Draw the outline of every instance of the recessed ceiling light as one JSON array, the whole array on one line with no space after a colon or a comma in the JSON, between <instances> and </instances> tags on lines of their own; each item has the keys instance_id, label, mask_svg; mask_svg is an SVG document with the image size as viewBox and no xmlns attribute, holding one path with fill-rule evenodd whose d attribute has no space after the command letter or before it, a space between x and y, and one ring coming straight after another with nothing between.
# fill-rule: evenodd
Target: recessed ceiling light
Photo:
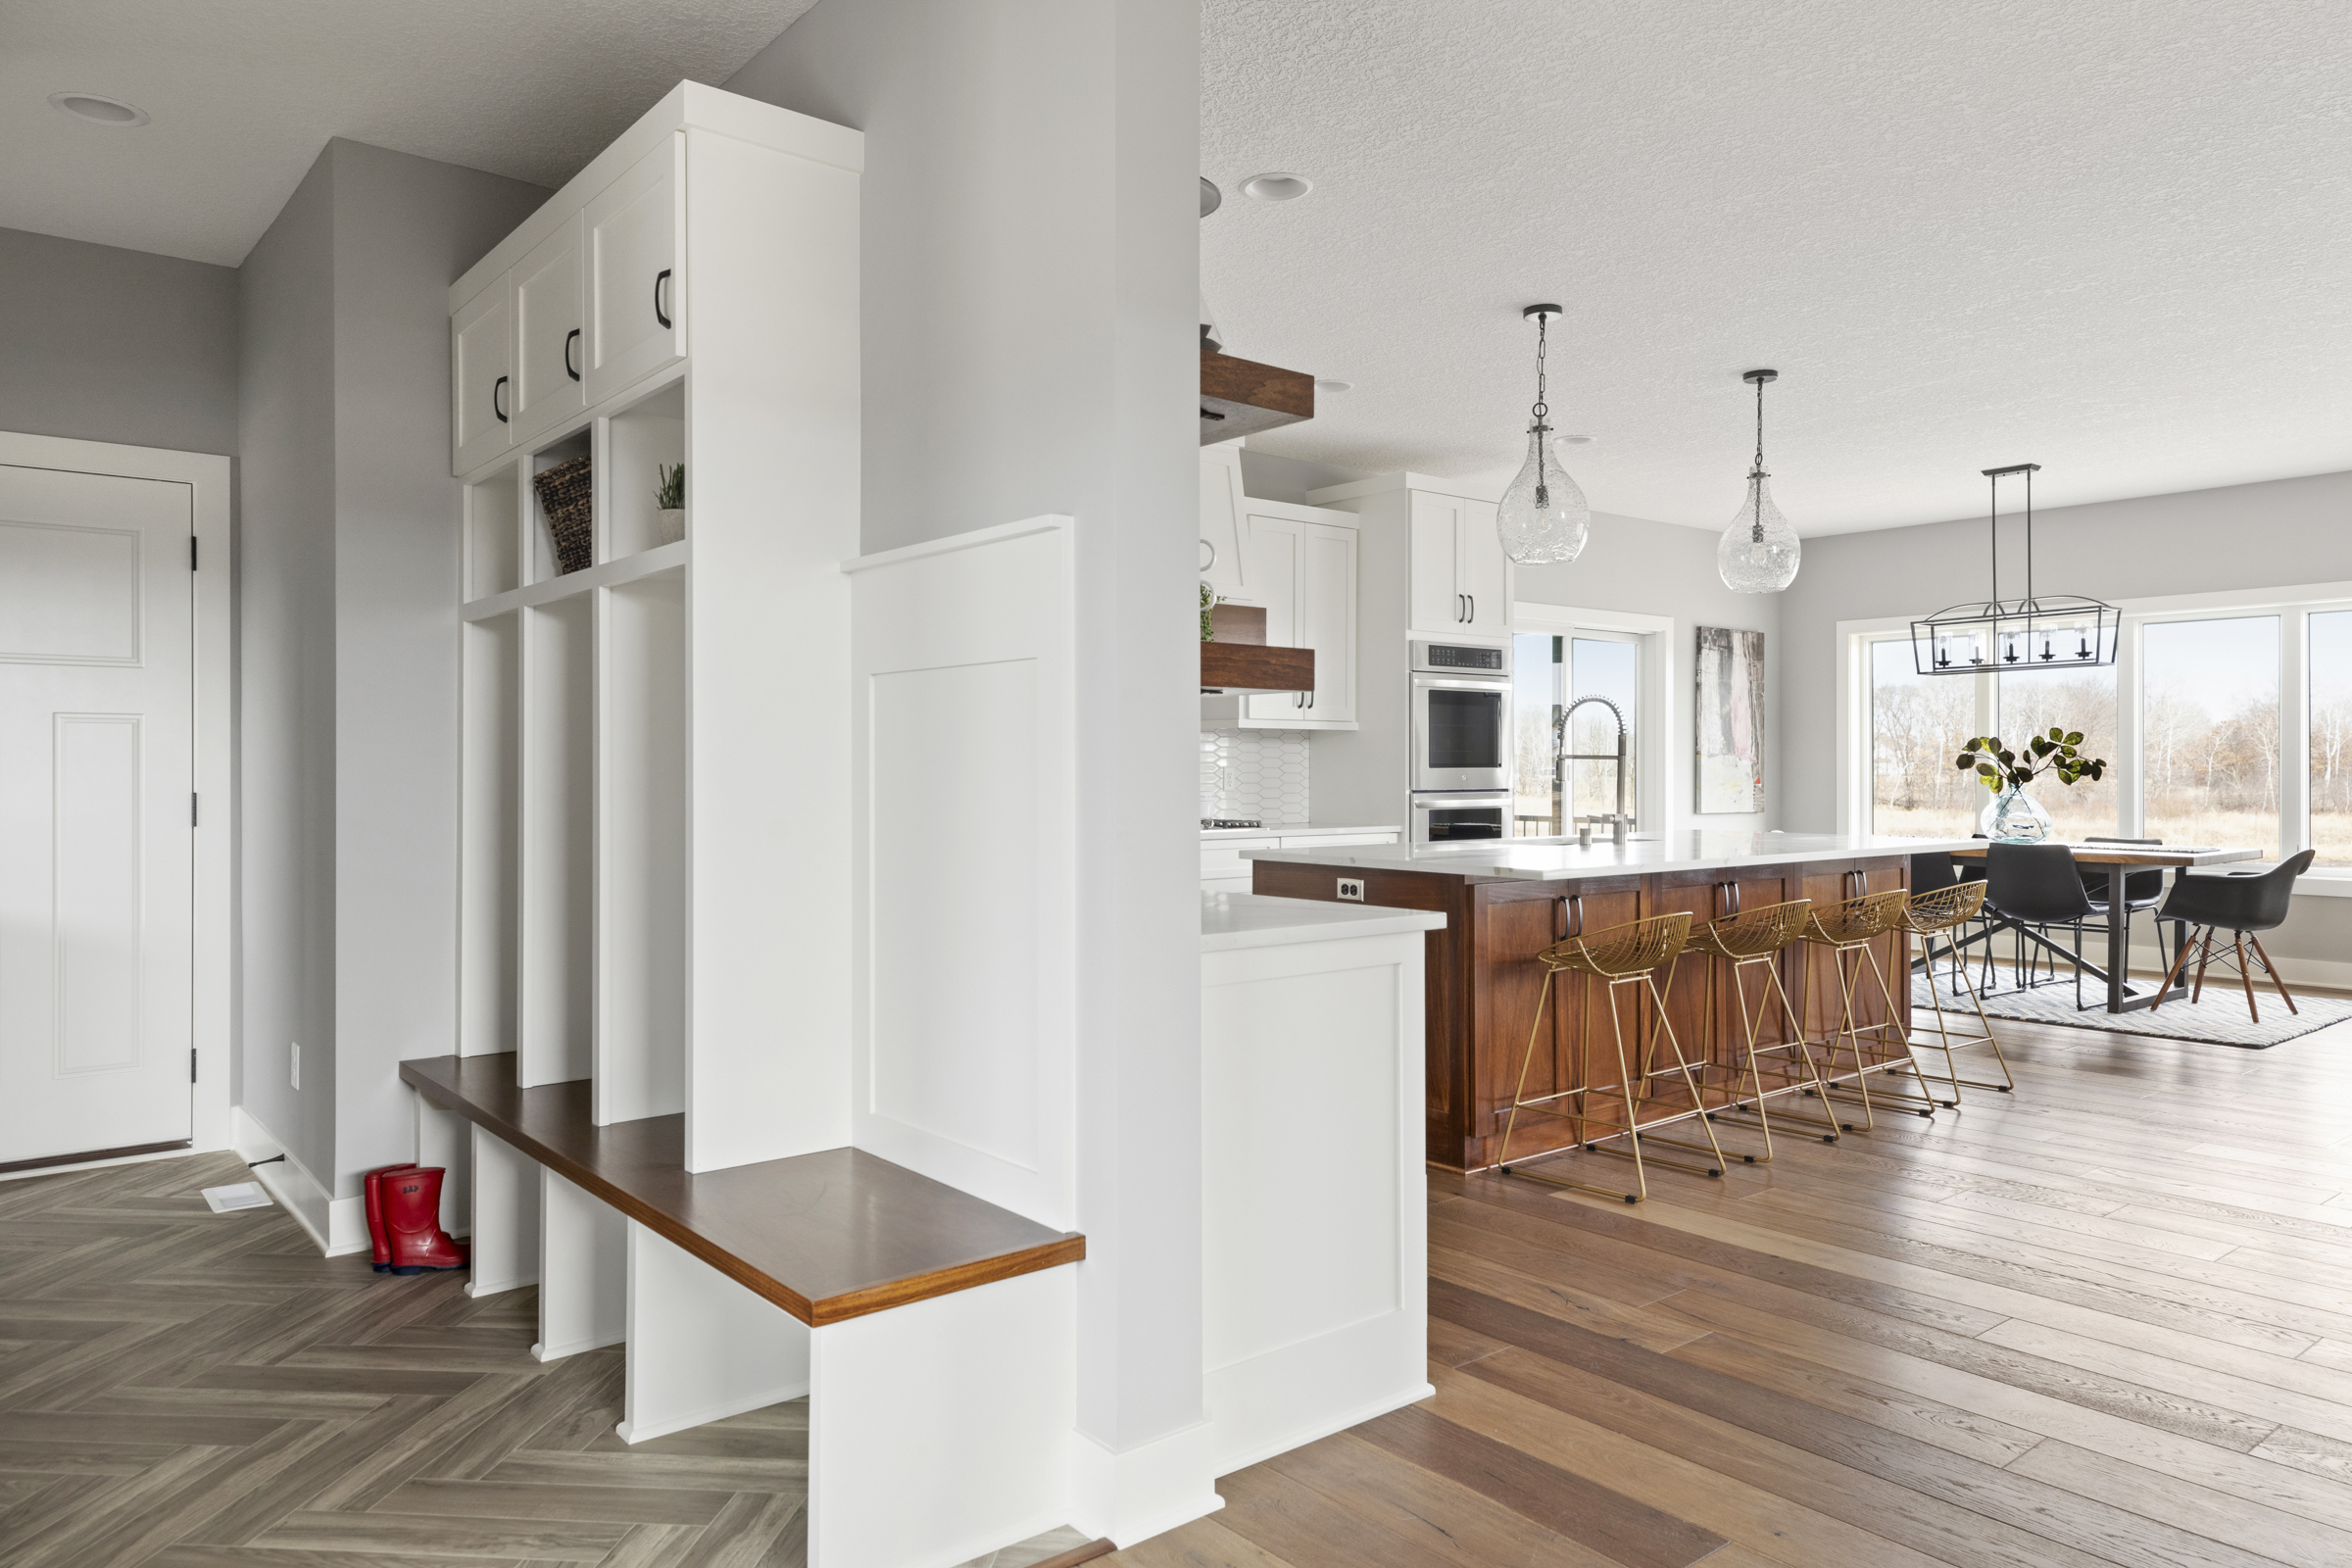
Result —
<instances>
[{"instance_id":1,"label":"recessed ceiling light","mask_svg":"<svg viewBox=\"0 0 2352 1568\"><path fill-rule=\"evenodd\" d=\"M133 127L149 124L151 117L144 111L132 105L101 95L74 92L63 92L50 95L48 102L60 111L88 122L109 126Z\"/></svg>"},{"instance_id":2,"label":"recessed ceiling light","mask_svg":"<svg viewBox=\"0 0 2352 1568\"><path fill-rule=\"evenodd\" d=\"M1333 393L1343 393L1352 390L1352 382L1340 379L1319 378L1314 381L1315 389L1320 392Z\"/></svg>"},{"instance_id":3,"label":"recessed ceiling light","mask_svg":"<svg viewBox=\"0 0 2352 1568\"><path fill-rule=\"evenodd\" d=\"M1280 172L1267 172L1252 176L1243 182L1242 191L1252 199L1269 202L1286 202L1299 198L1313 190L1312 182L1302 175Z\"/></svg>"}]
</instances>

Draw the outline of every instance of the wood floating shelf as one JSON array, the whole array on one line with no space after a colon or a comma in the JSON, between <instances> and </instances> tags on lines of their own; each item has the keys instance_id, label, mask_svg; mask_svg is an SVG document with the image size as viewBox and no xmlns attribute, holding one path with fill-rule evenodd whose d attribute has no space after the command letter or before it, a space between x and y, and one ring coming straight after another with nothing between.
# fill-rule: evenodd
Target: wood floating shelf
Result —
<instances>
[{"instance_id":1,"label":"wood floating shelf","mask_svg":"<svg viewBox=\"0 0 2352 1568\"><path fill-rule=\"evenodd\" d=\"M1086 1252L1082 1234L1058 1232L865 1152L845 1148L697 1174L684 1171L682 1113L595 1126L586 1079L520 1089L513 1054L405 1059L399 1077L434 1103L464 1118L806 1323L819 1326L1080 1260Z\"/></svg>"},{"instance_id":2,"label":"wood floating shelf","mask_svg":"<svg viewBox=\"0 0 2352 1568\"><path fill-rule=\"evenodd\" d=\"M1314 380L1310 374L1250 362L1204 350L1201 354L1200 397L1201 444L1206 445L1311 419L1314 416Z\"/></svg>"},{"instance_id":3,"label":"wood floating shelf","mask_svg":"<svg viewBox=\"0 0 2352 1568\"><path fill-rule=\"evenodd\" d=\"M1241 694L1263 692L1313 692L1315 652L1309 649L1210 641L1201 643L1200 685L1202 689Z\"/></svg>"}]
</instances>

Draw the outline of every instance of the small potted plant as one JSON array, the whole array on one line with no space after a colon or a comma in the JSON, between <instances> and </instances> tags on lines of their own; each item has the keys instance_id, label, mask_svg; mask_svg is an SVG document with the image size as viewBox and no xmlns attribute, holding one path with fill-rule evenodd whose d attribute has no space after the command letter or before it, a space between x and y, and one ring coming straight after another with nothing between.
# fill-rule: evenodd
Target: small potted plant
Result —
<instances>
[{"instance_id":1,"label":"small potted plant","mask_svg":"<svg viewBox=\"0 0 2352 1568\"><path fill-rule=\"evenodd\" d=\"M658 543L677 542L685 537L684 483L684 466L681 463L674 466L657 465L660 481L656 499L659 510Z\"/></svg>"},{"instance_id":2,"label":"small potted plant","mask_svg":"<svg viewBox=\"0 0 2352 1568\"><path fill-rule=\"evenodd\" d=\"M2016 750L2004 745L1998 736L1973 737L1954 760L1956 769L1974 772L1993 797L1981 815L1980 829L1990 839L2006 842L2038 842L2047 837L2053 824L2047 812L2024 791L2037 777L2052 773L2069 787L2085 778L2096 781L2103 777L2107 761L2080 755L2083 733L2053 727L2044 735L2036 735Z\"/></svg>"}]
</instances>

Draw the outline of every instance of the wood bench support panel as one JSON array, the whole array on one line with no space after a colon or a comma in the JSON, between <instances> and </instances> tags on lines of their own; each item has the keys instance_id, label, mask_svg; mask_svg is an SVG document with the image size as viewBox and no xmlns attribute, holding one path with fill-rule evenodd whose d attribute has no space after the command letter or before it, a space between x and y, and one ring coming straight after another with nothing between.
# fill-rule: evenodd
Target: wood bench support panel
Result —
<instances>
[{"instance_id":1,"label":"wood bench support panel","mask_svg":"<svg viewBox=\"0 0 2352 1568\"><path fill-rule=\"evenodd\" d=\"M810 1330L790 1315L678 1248L633 1219L627 1223L625 1405L616 1433L630 1445L809 1394Z\"/></svg>"},{"instance_id":2,"label":"wood bench support panel","mask_svg":"<svg viewBox=\"0 0 2352 1568\"><path fill-rule=\"evenodd\" d=\"M619 1213L548 1168L539 1166L541 1204L539 1282L540 1340L531 1349L537 1359L545 1361L622 1342L627 1324L627 1226Z\"/></svg>"},{"instance_id":3,"label":"wood bench support panel","mask_svg":"<svg viewBox=\"0 0 2352 1568\"><path fill-rule=\"evenodd\" d=\"M1069 1521L1068 1470L1075 1419L1075 1269L1030 1273L812 1330L808 1568L864 1568L870 1564L947 1565L971 1560Z\"/></svg>"},{"instance_id":4,"label":"wood bench support panel","mask_svg":"<svg viewBox=\"0 0 2352 1568\"><path fill-rule=\"evenodd\" d=\"M538 1163L476 1125L471 1136L471 1191L472 1228L466 1294L479 1298L536 1283L539 1279L541 1196Z\"/></svg>"}]
</instances>

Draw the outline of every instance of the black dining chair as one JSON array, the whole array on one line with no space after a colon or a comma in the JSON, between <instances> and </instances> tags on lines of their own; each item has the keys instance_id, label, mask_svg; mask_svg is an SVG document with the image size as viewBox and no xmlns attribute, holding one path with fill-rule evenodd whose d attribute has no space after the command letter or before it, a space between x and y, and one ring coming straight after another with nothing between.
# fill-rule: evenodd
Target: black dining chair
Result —
<instances>
[{"instance_id":1,"label":"black dining chair","mask_svg":"<svg viewBox=\"0 0 2352 1568\"><path fill-rule=\"evenodd\" d=\"M1972 861L1961 862L1948 853L1924 853L1910 856L1908 890L1914 899L1928 899L1962 882L1983 879L1983 869ZM1967 939L1957 927L1975 923L1983 917L1978 915L1945 932L1943 954L1950 961L1955 995L1960 988L1962 959L1959 949ZM1922 956L1912 961L1913 970L1929 973L1932 981L1936 955L1934 940L1922 937Z\"/></svg>"},{"instance_id":2,"label":"black dining chair","mask_svg":"<svg viewBox=\"0 0 2352 1568\"><path fill-rule=\"evenodd\" d=\"M2082 1007L2082 933L2084 924L2094 912L2070 849L2063 845L2018 844L1993 841L1986 850L1986 906L1995 917L1992 935L2005 928L2017 932L2022 942L2054 957L2066 957L2074 970L2078 1008ZM2070 928L2075 939L2072 951L2058 945L2045 934L2054 927ZM1987 941L1986 966L1990 964L1990 945Z\"/></svg>"},{"instance_id":3,"label":"black dining chair","mask_svg":"<svg viewBox=\"0 0 2352 1568\"><path fill-rule=\"evenodd\" d=\"M2198 962L2190 1003L2198 1001L2208 963L2218 956L2233 962L2242 981L2253 1022L2261 1022L2245 950L2250 943L2258 961L2293 1013L2300 1011L2254 933L2281 925L2289 909L2293 884L2315 859L2315 852L2307 848L2268 871L2196 876L2179 875L2159 916L2203 929L2181 948L2150 1011L2155 1011L2195 948ZM2225 930L2233 938L2230 953L2214 953L2215 937Z\"/></svg>"}]
</instances>

